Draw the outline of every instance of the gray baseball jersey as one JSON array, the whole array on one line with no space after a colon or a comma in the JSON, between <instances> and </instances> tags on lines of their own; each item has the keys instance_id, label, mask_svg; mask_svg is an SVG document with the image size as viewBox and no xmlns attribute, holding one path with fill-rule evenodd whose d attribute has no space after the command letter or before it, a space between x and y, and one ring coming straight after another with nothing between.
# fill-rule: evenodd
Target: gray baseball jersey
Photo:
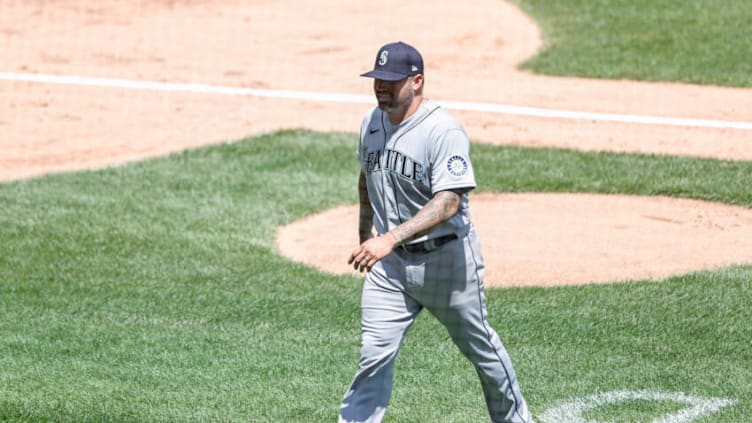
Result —
<instances>
[{"instance_id":1,"label":"gray baseball jersey","mask_svg":"<svg viewBox=\"0 0 752 423\"><path fill-rule=\"evenodd\" d=\"M461 124L435 102L426 101L408 119L397 125L391 125L387 115L377 108L366 114L362 123L358 157L366 177L369 196L375 213L374 225L378 234L383 234L411 218L439 191L453 189L473 189L476 185L472 165L469 159L469 140ZM432 232L412 241L420 241L462 231L470 222L467 192L462 197L459 212L448 221L435 228Z\"/></svg>"}]
</instances>

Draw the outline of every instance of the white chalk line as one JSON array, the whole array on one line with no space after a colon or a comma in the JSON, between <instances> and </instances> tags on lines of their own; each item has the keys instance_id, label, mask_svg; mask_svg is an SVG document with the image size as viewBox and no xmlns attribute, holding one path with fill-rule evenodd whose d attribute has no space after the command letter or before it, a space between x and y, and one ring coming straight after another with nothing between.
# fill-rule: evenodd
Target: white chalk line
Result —
<instances>
[{"instance_id":1,"label":"white chalk line","mask_svg":"<svg viewBox=\"0 0 752 423\"><path fill-rule=\"evenodd\" d=\"M277 90L246 88L194 83L174 83L139 80L27 73L0 72L0 80L113 88L230 95L248 96L268 98L301 100L305 101L365 104L374 104L373 96L333 93L286 90ZM725 129L752 130L752 122L671 117L661 117L638 115L573 111L520 106L493 103L446 101L437 100L446 108L455 110L484 112L511 115L564 119L675 126Z\"/></svg>"},{"instance_id":2,"label":"white chalk line","mask_svg":"<svg viewBox=\"0 0 752 423\"><path fill-rule=\"evenodd\" d=\"M685 404L685 408L652 421L651 423L688 423L698 418L712 414L724 407L734 405L737 401L721 398L711 398L688 395L680 392L664 392L646 390L642 391L616 391L597 394L584 398L577 398L561 405L547 410L538 417L542 423L601 423L587 419L582 415L588 411L604 405L636 400L651 401L668 401Z\"/></svg>"}]
</instances>

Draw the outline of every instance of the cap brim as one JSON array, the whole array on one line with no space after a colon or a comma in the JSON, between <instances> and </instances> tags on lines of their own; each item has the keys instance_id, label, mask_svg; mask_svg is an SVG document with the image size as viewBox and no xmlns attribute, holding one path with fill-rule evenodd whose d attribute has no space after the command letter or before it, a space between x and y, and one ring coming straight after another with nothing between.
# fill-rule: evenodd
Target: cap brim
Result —
<instances>
[{"instance_id":1,"label":"cap brim","mask_svg":"<svg viewBox=\"0 0 752 423\"><path fill-rule=\"evenodd\" d=\"M408 77L409 75L399 73L391 72L380 70L373 70L362 74L359 76L373 78L388 81L399 81L404 79Z\"/></svg>"}]
</instances>

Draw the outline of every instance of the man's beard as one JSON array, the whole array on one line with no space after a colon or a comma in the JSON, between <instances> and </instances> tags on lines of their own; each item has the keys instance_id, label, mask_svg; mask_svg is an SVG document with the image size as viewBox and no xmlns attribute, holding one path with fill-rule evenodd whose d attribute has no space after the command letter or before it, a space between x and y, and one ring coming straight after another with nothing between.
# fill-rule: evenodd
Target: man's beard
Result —
<instances>
[{"instance_id":1,"label":"man's beard","mask_svg":"<svg viewBox=\"0 0 752 423\"><path fill-rule=\"evenodd\" d=\"M414 98L414 92L409 92L406 96L401 99L397 98L392 98L392 100L385 104L380 101L378 103L379 108L384 112L391 113L401 108L405 108L412 102Z\"/></svg>"}]
</instances>

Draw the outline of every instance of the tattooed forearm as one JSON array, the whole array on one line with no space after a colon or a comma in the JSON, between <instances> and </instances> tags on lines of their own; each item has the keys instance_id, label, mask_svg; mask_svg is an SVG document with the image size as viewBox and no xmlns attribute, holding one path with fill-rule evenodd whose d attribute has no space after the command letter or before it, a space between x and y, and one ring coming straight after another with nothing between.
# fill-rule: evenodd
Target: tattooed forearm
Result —
<instances>
[{"instance_id":1,"label":"tattooed forearm","mask_svg":"<svg viewBox=\"0 0 752 423\"><path fill-rule=\"evenodd\" d=\"M373 220L374 212L369 199L366 184L365 175L361 172L358 185L360 210L359 221L359 235L361 243L370 237L373 224Z\"/></svg>"},{"instance_id":2,"label":"tattooed forearm","mask_svg":"<svg viewBox=\"0 0 752 423\"><path fill-rule=\"evenodd\" d=\"M396 243L399 244L426 233L439 224L451 218L458 212L462 193L459 191L442 191L435 194L433 198L412 218L389 232L395 239Z\"/></svg>"}]
</instances>

